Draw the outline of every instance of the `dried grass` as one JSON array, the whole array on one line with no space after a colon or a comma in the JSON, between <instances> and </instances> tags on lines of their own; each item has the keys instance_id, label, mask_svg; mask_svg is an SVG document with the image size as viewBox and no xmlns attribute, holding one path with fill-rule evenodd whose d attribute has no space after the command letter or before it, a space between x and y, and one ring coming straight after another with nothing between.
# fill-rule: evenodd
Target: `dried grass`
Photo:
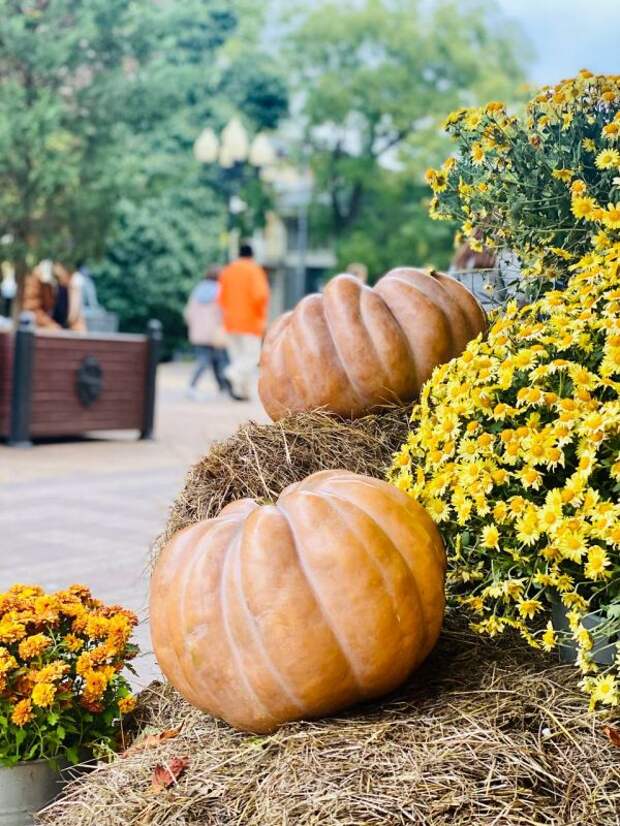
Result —
<instances>
[{"instance_id":1,"label":"dried grass","mask_svg":"<svg viewBox=\"0 0 620 826\"><path fill-rule=\"evenodd\" d=\"M404 824L467 826L620 826L620 751L601 733L601 719L588 715L573 667L557 665L532 651L517 637L494 642L472 634L458 614L451 614L435 652L402 691L382 703L363 706L328 720L290 724L269 737L243 734L189 706L169 685L152 684L143 694L135 717L136 736L178 728L178 737L103 765L73 784L36 822L50 826L296 826L393 826ZM244 495L273 500L285 486L318 469L343 467L379 477L407 434L407 410L394 409L347 424L321 413L298 415L274 425L247 424L231 438L218 444L190 472L159 544L186 525L217 513L224 504ZM175 786L155 794L151 789L153 767L187 755L191 764Z\"/></svg>"},{"instance_id":2,"label":"dried grass","mask_svg":"<svg viewBox=\"0 0 620 826\"><path fill-rule=\"evenodd\" d=\"M382 704L372 704L328 720L290 724L271 736L244 735L187 705L171 687L154 684L142 694L138 715L142 732L181 727L180 735L156 747L101 766L74 785L36 821L47 826L187 826L333 826L414 824L464 826L610 826L620 823L620 753L600 731L600 720L586 713L571 666L558 666L535 654L517 639L497 643L474 636L457 616L452 616L433 655L403 690ZM153 767L188 754L191 764L176 786L156 794L149 790Z\"/></svg>"},{"instance_id":3,"label":"dried grass","mask_svg":"<svg viewBox=\"0 0 620 826\"><path fill-rule=\"evenodd\" d=\"M345 468L351 471L383 478L393 454L406 440L411 407L385 407L379 415L369 415L354 421L340 419L320 410L291 416L273 424L258 424L251 422L241 426L233 436L212 446L206 456L190 469L183 489L172 506L166 529L156 543L155 552L177 531L197 521L217 515L223 506L236 499L251 497L260 500L275 500L284 487L320 470Z\"/></svg>"}]
</instances>

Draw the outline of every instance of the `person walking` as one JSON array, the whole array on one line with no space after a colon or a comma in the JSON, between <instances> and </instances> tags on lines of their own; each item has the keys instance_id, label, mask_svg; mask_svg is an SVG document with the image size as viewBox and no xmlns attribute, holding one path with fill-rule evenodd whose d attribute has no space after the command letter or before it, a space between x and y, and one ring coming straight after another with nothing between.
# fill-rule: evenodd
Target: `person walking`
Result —
<instances>
[{"instance_id":1,"label":"person walking","mask_svg":"<svg viewBox=\"0 0 620 826\"><path fill-rule=\"evenodd\" d=\"M270 291L267 277L263 268L255 262L251 245L244 242L240 248L239 257L223 269L220 275L219 303L222 309L225 330L227 334L230 363L224 371L232 386L233 397L239 400L248 400L252 392L260 355L261 342L266 326Z\"/></svg>"},{"instance_id":2,"label":"person walking","mask_svg":"<svg viewBox=\"0 0 620 826\"><path fill-rule=\"evenodd\" d=\"M192 398L197 398L197 384L206 370L211 368L220 391L231 393L231 387L224 374L224 370L228 363L226 347L226 338L223 327L221 310L217 301L219 288L218 282L220 267L212 267L206 271L203 279L193 290L186 306L184 314L189 333L189 339L194 348L196 359L196 365L191 377L187 393Z\"/></svg>"}]
</instances>

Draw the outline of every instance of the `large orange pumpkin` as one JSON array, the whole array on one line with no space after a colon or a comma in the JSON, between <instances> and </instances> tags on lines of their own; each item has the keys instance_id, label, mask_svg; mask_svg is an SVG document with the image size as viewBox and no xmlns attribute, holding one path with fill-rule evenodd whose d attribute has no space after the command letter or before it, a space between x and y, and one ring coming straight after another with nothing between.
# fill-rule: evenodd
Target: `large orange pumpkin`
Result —
<instances>
[{"instance_id":1,"label":"large orange pumpkin","mask_svg":"<svg viewBox=\"0 0 620 826\"><path fill-rule=\"evenodd\" d=\"M217 518L202 521L178 533L161 553L152 578L150 608L152 638L156 657L166 677L190 702L241 729L259 732L269 732L285 721L320 716L388 692L397 687L423 661L436 642L443 619L445 556L440 534L423 508L409 497L382 481L342 471L323 471L285 489L275 505L261 505L248 498L226 506Z\"/></svg>"},{"instance_id":2,"label":"large orange pumpkin","mask_svg":"<svg viewBox=\"0 0 620 826\"><path fill-rule=\"evenodd\" d=\"M323 407L336 414L357 417L387 402L407 402L416 398L435 366L460 354L470 340L487 329L485 313L472 294L458 282L444 274L407 268L397 268L389 272L372 288L364 285L355 277L344 274L331 279L323 294L307 295L293 310L280 317L267 333L261 357L259 392L266 411L275 421L288 413Z\"/></svg>"}]
</instances>

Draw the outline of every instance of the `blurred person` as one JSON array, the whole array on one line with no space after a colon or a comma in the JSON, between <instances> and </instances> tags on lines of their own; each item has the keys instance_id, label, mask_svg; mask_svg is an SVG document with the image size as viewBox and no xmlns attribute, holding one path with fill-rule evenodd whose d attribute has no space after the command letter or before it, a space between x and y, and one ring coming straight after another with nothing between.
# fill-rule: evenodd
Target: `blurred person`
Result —
<instances>
[{"instance_id":1,"label":"blurred person","mask_svg":"<svg viewBox=\"0 0 620 826\"><path fill-rule=\"evenodd\" d=\"M224 370L228 364L228 357L226 347L226 335L223 328L222 312L218 302L220 267L211 267L205 273L202 281L194 287L184 311L184 315L188 328L190 342L194 347L196 365L191 378L187 393L190 398L197 398L197 384L206 370L211 368L220 391L231 393L231 386L224 374Z\"/></svg>"},{"instance_id":2,"label":"blurred person","mask_svg":"<svg viewBox=\"0 0 620 826\"><path fill-rule=\"evenodd\" d=\"M486 248L484 248L480 251L473 250L467 242L463 242L457 250L450 264L450 271L455 272L468 272L472 270L492 270L496 264L496 257L494 253ZM481 234L477 230L475 236L477 241L481 239Z\"/></svg>"},{"instance_id":3,"label":"blurred person","mask_svg":"<svg viewBox=\"0 0 620 826\"><path fill-rule=\"evenodd\" d=\"M60 328L76 332L86 332L86 326L83 313L82 286L82 275L77 271L73 272L62 263L56 261L53 266L53 271L56 281L56 287L55 300L52 312L52 319Z\"/></svg>"},{"instance_id":4,"label":"blurred person","mask_svg":"<svg viewBox=\"0 0 620 826\"><path fill-rule=\"evenodd\" d=\"M13 267L10 263L5 261L0 266L0 315L4 315L7 318L11 318L12 306L17 294L17 283L15 277L15 272Z\"/></svg>"},{"instance_id":5,"label":"blurred person","mask_svg":"<svg viewBox=\"0 0 620 826\"><path fill-rule=\"evenodd\" d=\"M51 261L41 261L25 278L23 288L23 295L21 303L21 309L33 314L36 327L49 330L61 330L60 326L52 317L55 301L55 294L53 276L53 266Z\"/></svg>"},{"instance_id":6,"label":"blurred person","mask_svg":"<svg viewBox=\"0 0 620 826\"><path fill-rule=\"evenodd\" d=\"M368 280L368 269L366 265L362 263L356 262L348 264L345 270L346 274L352 275L360 280L364 284L366 284Z\"/></svg>"},{"instance_id":7,"label":"blurred person","mask_svg":"<svg viewBox=\"0 0 620 826\"><path fill-rule=\"evenodd\" d=\"M238 400L248 400L252 392L260 355L261 342L266 326L270 292L267 276L263 268L255 262L251 245L243 242L240 247L239 257L223 269L220 275L219 303L222 309L224 325L228 338L228 351L230 362L224 373L232 385L232 397Z\"/></svg>"}]
</instances>

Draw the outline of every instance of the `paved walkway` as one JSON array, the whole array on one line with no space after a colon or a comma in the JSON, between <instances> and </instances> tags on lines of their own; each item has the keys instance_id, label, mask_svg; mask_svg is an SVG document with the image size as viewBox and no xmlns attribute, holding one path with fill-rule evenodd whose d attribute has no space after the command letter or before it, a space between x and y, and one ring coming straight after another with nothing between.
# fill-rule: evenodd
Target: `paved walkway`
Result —
<instances>
[{"instance_id":1,"label":"paved walkway","mask_svg":"<svg viewBox=\"0 0 620 826\"><path fill-rule=\"evenodd\" d=\"M204 398L197 402L187 400L184 395L189 365L163 365L159 372L156 442L139 442L134 433L97 434L98 438L38 445L30 450L12 450L0 444L0 592L15 582L33 582L54 590L78 581L88 585L97 597L135 609L142 620L136 636L144 653L136 663L139 676L136 684L141 687L159 674L150 649L147 621L148 565L150 545L165 523L168 507L182 484L187 467L207 451L210 442L229 436L240 423L248 419L267 420L258 402L236 403L218 396L205 378Z\"/></svg>"}]
</instances>

